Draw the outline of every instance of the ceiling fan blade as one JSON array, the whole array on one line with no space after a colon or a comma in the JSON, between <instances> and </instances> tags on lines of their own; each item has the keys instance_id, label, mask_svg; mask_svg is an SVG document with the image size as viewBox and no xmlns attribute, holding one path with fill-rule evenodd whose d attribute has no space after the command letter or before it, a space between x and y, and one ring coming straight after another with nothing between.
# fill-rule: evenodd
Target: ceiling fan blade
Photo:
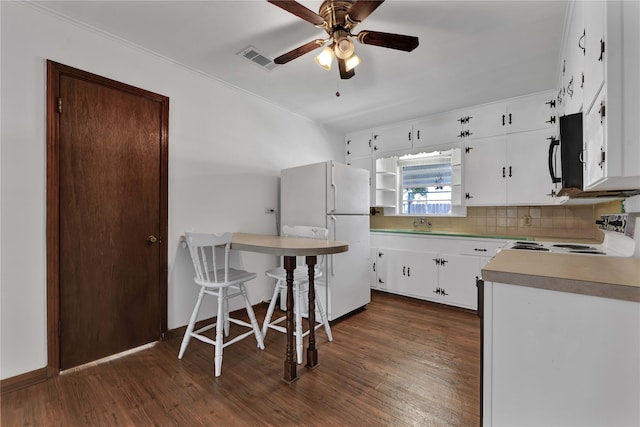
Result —
<instances>
[{"instance_id":1,"label":"ceiling fan blade","mask_svg":"<svg viewBox=\"0 0 640 427\"><path fill-rule=\"evenodd\" d=\"M340 75L341 79L349 79L355 75L355 73L354 69L352 69L348 71L346 71L346 66L345 61L346 60L337 58L339 67Z\"/></svg>"},{"instance_id":2,"label":"ceiling fan blade","mask_svg":"<svg viewBox=\"0 0 640 427\"><path fill-rule=\"evenodd\" d=\"M289 0L282 1L272 0L267 0L268 2L285 10L314 25L319 26L323 26L325 22L324 18L319 15L306 7L295 1Z\"/></svg>"},{"instance_id":3,"label":"ceiling fan blade","mask_svg":"<svg viewBox=\"0 0 640 427\"><path fill-rule=\"evenodd\" d=\"M324 45L325 40L321 39L316 39L286 53L274 59L274 63L279 64L285 64L299 57L320 47Z\"/></svg>"},{"instance_id":4,"label":"ceiling fan blade","mask_svg":"<svg viewBox=\"0 0 640 427\"><path fill-rule=\"evenodd\" d=\"M373 1L367 0L358 0L350 9L348 13L349 19L358 23L362 22L365 18L369 16L372 12L384 2L384 0Z\"/></svg>"},{"instance_id":5,"label":"ceiling fan blade","mask_svg":"<svg viewBox=\"0 0 640 427\"><path fill-rule=\"evenodd\" d=\"M357 38L360 43L388 48L410 52L419 45L418 37L373 31L362 31L357 34Z\"/></svg>"}]
</instances>

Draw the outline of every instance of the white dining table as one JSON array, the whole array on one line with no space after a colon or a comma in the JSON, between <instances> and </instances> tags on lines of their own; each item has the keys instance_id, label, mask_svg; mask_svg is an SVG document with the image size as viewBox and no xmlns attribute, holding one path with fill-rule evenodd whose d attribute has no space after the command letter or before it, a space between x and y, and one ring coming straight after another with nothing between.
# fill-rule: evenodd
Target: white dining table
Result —
<instances>
[{"instance_id":1,"label":"white dining table","mask_svg":"<svg viewBox=\"0 0 640 427\"><path fill-rule=\"evenodd\" d=\"M296 364L294 357L293 332L294 328L293 299L293 272L296 267L296 256L304 256L309 273L309 289L308 293L309 307L309 333L306 368L314 368L318 366L318 353L315 340L315 306L314 267L317 262L317 256L335 254L348 251L348 244L340 241L325 240L246 233L233 233L231 248L235 250L254 252L280 256L284 257L284 268L286 272L286 282L287 286L286 299L286 353L284 365L284 381L291 383L297 379Z\"/></svg>"}]
</instances>

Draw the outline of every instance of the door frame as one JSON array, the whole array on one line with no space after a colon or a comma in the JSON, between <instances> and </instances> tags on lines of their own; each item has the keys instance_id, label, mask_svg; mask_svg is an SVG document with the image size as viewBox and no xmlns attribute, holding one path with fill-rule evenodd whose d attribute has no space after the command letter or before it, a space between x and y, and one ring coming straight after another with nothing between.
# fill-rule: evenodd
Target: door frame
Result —
<instances>
[{"instance_id":1,"label":"door frame","mask_svg":"<svg viewBox=\"0 0 640 427\"><path fill-rule=\"evenodd\" d=\"M60 368L60 273L60 232L59 227L60 211L59 194L60 190L59 167L59 124L58 99L60 91L59 83L61 75L67 75L123 91L161 103L160 156L160 221L160 259L159 285L161 321L161 337L164 338L167 330L167 300L168 252L166 240L168 229L168 156L169 98L164 96L52 61L47 59L46 120L46 248L47 328L47 377L59 376Z\"/></svg>"}]
</instances>

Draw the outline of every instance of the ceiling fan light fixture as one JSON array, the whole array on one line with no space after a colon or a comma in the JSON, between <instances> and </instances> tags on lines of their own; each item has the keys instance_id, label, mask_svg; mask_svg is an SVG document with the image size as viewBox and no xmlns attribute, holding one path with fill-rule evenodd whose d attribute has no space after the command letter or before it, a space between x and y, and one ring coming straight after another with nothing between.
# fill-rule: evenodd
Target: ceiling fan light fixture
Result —
<instances>
[{"instance_id":1,"label":"ceiling fan light fixture","mask_svg":"<svg viewBox=\"0 0 640 427\"><path fill-rule=\"evenodd\" d=\"M345 70L348 72L355 68L355 67L361 63L361 60L355 53L345 60Z\"/></svg>"},{"instance_id":2,"label":"ceiling fan light fixture","mask_svg":"<svg viewBox=\"0 0 640 427\"><path fill-rule=\"evenodd\" d=\"M352 56L355 51L355 47L353 42L349 38L345 37L343 38L339 38L335 40L335 53L338 58L342 59L346 59Z\"/></svg>"},{"instance_id":3,"label":"ceiling fan light fixture","mask_svg":"<svg viewBox=\"0 0 640 427\"><path fill-rule=\"evenodd\" d=\"M334 57L334 52L332 48L328 46L323 48L320 54L315 57L315 61L324 69L328 71L331 69L331 65Z\"/></svg>"}]
</instances>

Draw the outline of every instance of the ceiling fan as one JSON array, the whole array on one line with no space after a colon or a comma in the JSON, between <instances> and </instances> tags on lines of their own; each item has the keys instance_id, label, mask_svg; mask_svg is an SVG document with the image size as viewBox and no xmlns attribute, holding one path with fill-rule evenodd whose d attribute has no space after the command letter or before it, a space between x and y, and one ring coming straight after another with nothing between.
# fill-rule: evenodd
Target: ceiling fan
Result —
<instances>
[{"instance_id":1,"label":"ceiling fan","mask_svg":"<svg viewBox=\"0 0 640 427\"><path fill-rule=\"evenodd\" d=\"M318 14L297 2L292 0L277 1L273 0L266 0L271 3L326 31L329 37L325 39L316 39L286 53L274 59L275 64L285 64L303 55L321 47L326 46L316 58L316 62L325 69L329 71L334 55L338 58L338 63L341 79L349 79L355 75L354 68L361 62L356 54L352 38L356 39L363 44L372 45L410 52L419 45L418 37L389 33L364 30L354 35L351 31L385 1L383 0L374 1L368 0L325 0L321 5Z\"/></svg>"}]
</instances>

